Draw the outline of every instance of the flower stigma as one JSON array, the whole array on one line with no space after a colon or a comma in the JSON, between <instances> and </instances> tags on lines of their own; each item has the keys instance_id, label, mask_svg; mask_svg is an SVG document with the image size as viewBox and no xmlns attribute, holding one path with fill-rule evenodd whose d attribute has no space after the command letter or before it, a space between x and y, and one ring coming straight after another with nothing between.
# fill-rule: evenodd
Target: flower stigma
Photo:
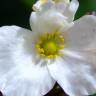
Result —
<instances>
[{"instance_id":1,"label":"flower stigma","mask_svg":"<svg viewBox=\"0 0 96 96\"><path fill-rule=\"evenodd\" d=\"M53 59L57 57L62 55L63 54L59 52L61 51L59 50L64 49L64 37L58 32L51 32L53 33L49 32L51 33L45 33L42 37L41 35L36 45L36 49L40 56L48 59Z\"/></svg>"}]
</instances>

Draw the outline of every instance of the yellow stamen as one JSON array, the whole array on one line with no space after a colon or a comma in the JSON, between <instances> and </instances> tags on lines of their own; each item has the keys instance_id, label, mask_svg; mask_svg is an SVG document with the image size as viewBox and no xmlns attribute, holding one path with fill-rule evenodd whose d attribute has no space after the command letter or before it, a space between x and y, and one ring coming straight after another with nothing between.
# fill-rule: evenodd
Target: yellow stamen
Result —
<instances>
[{"instance_id":1,"label":"yellow stamen","mask_svg":"<svg viewBox=\"0 0 96 96\"><path fill-rule=\"evenodd\" d=\"M40 56L44 58L45 57L46 57L44 54L40 54Z\"/></svg>"},{"instance_id":2,"label":"yellow stamen","mask_svg":"<svg viewBox=\"0 0 96 96\"><path fill-rule=\"evenodd\" d=\"M60 49L64 49L64 45L60 45L59 47Z\"/></svg>"},{"instance_id":3,"label":"yellow stamen","mask_svg":"<svg viewBox=\"0 0 96 96\"><path fill-rule=\"evenodd\" d=\"M59 34L61 33L57 32L49 32L51 33L47 33L42 36L40 36L40 40L37 42L36 47L37 50L41 57L47 58L49 59L58 58L56 57L61 56L60 51L60 50L64 48L64 37Z\"/></svg>"},{"instance_id":4,"label":"yellow stamen","mask_svg":"<svg viewBox=\"0 0 96 96\"><path fill-rule=\"evenodd\" d=\"M55 56L52 55L47 56L49 59L51 59Z\"/></svg>"},{"instance_id":5,"label":"yellow stamen","mask_svg":"<svg viewBox=\"0 0 96 96\"><path fill-rule=\"evenodd\" d=\"M48 53L48 55L56 53L57 49L57 48L56 44L52 41L47 41L49 42L45 43L43 47L47 55Z\"/></svg>"},{"instance_id":6,"label":"yellow stamen","mask_svg":"<svg viewBox=\"0 0 96 96\"><path fill-rule=\"evenodd\" d=\"M40 48L40 45L38 44L37 43L36 48Z\"/></svg>"},{"instance_id":7,"label":"yellow stamen","mask_svg":"<svg viewBox=\"0 0 96 96\"><path fill-rule=\"evenodd\" d=\"M56 58L60 55L54 55L54 58Z\"/></svg>"},{"instance_id":8,"label":"yellow stamen","mask_svg":"<svg viewBox=\"0 0 96 96\"><path fill-rule=\"evenodd\" d=\"M43 48L38 48L39 53L44 53L44 52Z\"/></svg>"}]
</instances>

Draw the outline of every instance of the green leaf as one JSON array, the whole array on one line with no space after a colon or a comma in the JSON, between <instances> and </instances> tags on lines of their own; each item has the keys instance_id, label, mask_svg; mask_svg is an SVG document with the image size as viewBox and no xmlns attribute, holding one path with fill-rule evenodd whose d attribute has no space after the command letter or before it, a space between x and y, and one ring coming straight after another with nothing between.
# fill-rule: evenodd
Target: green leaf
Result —
<instances>
[{"instance_id":1,"label":"green leaf","mask_svg":"<svg viewBox=\"0 0 96 96\"><path fill-rule=\"evenodd\" d=\"M96 96L96 94L92 95L89 96Z\"/></svg>"},{"instance_id":2,"label":"green leaf","mask_svg":"<svg viewBox=\"0 0 96 96\"><path fill-rule=\"evenodd\" d=\"M79 18L89 12L96 11L96 0L79 0L79 3L80 5L76 15L76 18Z\"/></svg>"},{"instance_id":3,"label":"green leaf","mask_svg":"<svg viewBox=\"0 0 96 96\"><path fill-rule=\"evenodd\" d=\"M35 0L21 0L27 7L32 9L32 5L37 1Z\"/></svg>"}]
</instances>

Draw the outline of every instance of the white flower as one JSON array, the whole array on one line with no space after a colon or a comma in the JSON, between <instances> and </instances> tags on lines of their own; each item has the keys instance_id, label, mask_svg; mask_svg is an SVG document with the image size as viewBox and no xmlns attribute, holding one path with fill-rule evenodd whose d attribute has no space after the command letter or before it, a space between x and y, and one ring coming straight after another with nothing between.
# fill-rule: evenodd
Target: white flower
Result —
<instances>
[{"instance_id":1,"label":"white flower","mask_svg":"<svg viewBox=\"0 0 96 96\"><path fill-rule=\"evenodd\" d=\"M79 4L77 0L71 0L71 3L70 0L38 0L37 3L36 2L33 6L33 10L41 12L45 10L45 11L51 9L49 10L54 9L60 12L61 12L65 17L66 15L68 20L66 21L72 22L74 20L74 16L78 8Z\"/></svg>"},{"instance_id":2,"label":"white flower","mask_svg":"<svg viewBox=\"0 0 96 96\"><path fill-rule=\"evenodd\" d=\"M70 26L70 24L62 13L54 9L50 9L45 11L39 12L33 12L30 18L30 23L33 33L29 30L16 26L6 26L0 27L0 78L1 76L0 83L0 89L4 94L6 96L42 96L44 95L52 89L56 81L58 83L69 96L83 96L95 93L96 89L96 18L95 16L87 15L74 22L74 24Z\"/></svg>"},{"instance_id":3,"label":"white flower","mask_svg":"<svg viewBox=\"0 0 96 96\"><path fill-rule=\"evenodd\" d=\"M61 5L65 5L61 7L65 8L63 7L65 7L66 4L67 5L71 2L68 0L39 0L33 5L32 9L33 7L33 10L38 11L45 10L45 8L50 7L50 8L54 6L54 7L58 7L56 6L63 4Z\"/></svg>"}]
</instances>

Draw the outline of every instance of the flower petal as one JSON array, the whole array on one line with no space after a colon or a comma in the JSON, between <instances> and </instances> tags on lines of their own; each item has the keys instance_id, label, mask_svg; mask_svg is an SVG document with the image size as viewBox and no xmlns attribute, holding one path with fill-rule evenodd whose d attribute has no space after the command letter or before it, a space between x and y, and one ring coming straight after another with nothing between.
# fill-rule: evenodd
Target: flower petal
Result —
<instances>
[{"instance_id":1,"label":"flower petal","mask_svg":"<svg viewBox=\"0 0 96 96\"><path fill-rule=\"evenodd\" d=\"M69 30L66 30L68 31L64 33L66 37L65 36L66 41L65 39L66 43L66 47L71 48L78 50L78 49L83 50L87 49L86 50L88 49L86 48L96 48L96 42L95 44L96 38L96 17L94 16L89 15L85 16L74 22L73 28L72 26Z\"/></svg>"},{"instance_id":2,"label":"flower petal","mask_svg":"<svg viewBox=\"0 0 96 96\"><path fill-rule=\"evenodd\" d=\"M56 11L57 10L62 13L66 18L67 16L67 21L69 22L73 22L75 15L76 12L79 6L79 2L77 0L73 0L70 2L66 3L62 2L57 4L55 4Z\"/></svg>"},{"instance_id":3,"label":"flower petal","mask_svg":"<svg viewBox=\"0 0 96 96\"><path fill-rule=\"evenodd\" d=\"M49 74L46 66L42 66L42 67L39 65L39 66L37 65L38 66L34 65L19 65L21 66L17 66L13 69L8 72L8 73L1 77L2 79L0 81L0 89L3 93L4 94L7 96L13 96L15 93L15 96L26 96L24 95L29 96L42 96L49 92L53 87L55 82L50 76ZM40 64L40 63L42 62L38 63Z\"/></svg>"},{"instance_id":4,"label":"flower petal","mask_svg":"<svg viewBox=\"0 0 96 96\"><path fill-rule=\"evenodd\" d=\"M30 19L30 25L34 33L35 32L40 32L38 33L45 32L54 32L60 30L63 26L64 28L68 27L69 24L68 23L66 20L66 17L65 17L59 12L55 10L48 10L48 11L40 13L32 12Z\"/></svg>"},{"instance_id":5,"label":"flower petal","mask_svg":"<svg viewBox=\"0 0 96 96\"><path fill-rule=\"evenodd\" d=\"M67 5L65 9L63 9L62 13L63 11L64 16L66 16L67 17L69 22L72 22L74 20L75 14L79 6L79 2L76 0L72 0L68 6Z\"/></svg>"},{"instance_id":6,"label":"flower petal","mask_svg":"<svg viewBox=\"0 0 96 96\"><path fill-rule=\"evenodd\" d=\"M36 2L37 3L33 5L33 9L36 11L43 12L50 10L48 9L53 10L54 9L58 11L62 14L67 17L69 22L72 22L74 19L74 17L79 5L79 2L76 0L72 0L71 2L68 0L59 0L58 2L54 0L46 0L42 1L44 0L40 0Z\"/></svg>"},{"instance_id":7,"label":"flower petal","mask_svg":"<svg viewBox=\"0 0 96 96\"><path fill-rule=\"evenodd\" d=\"M23 61L26 60L27 60L28 56L26 55L29 55L28 52L28 50L25 56L25 51L27 50L25 46L24 45L25 41L26 41L27 41L27 37L26 40L25 40L25 36L26 37L30 36L28 37L32 38L32 32L26 29L16 26L2 26L4 27L0 27L0 75L2 75L9 71L9 70L17 65L21 64L25 64L24 62L28 63L28 61ZM30 58L32 58L33 54L31 54L30 53ZM25 57L27 56L27 58ZM22 61L21 59L22 57ZM30 45L30 42L29 43Z\"/></svg>"},{"instance_id":8,"label":"flower petal","mask_svg":"<svg viewBox=\"0 0 96 96\"><path fill-rule=\"evenodd\" d=\"M7 96L13 96L15 93L15 96L26 96L24 95L29 96L41 96L37 89L37 85L35 88L31 88L32 85L30 81L25 78L19 75L21 74L19 73L20 69L19 71L15 68L13 69L8 73L4 75L0 81L0 89L2 92L4 96L6 95Z\"/></svg>"},{"instance_id":9,"label":"flower petal","mask_svg":"<svg viewBox=\"0 0 96 96\"><path fill-rule=\"evenodd\" d=\"M54 64L48 65L49 71L50 72L52 77L57 81L66 93L70 96L86 96L94 94L96 91L96 63L94 66L94 63L93 65L91 61L90 63L88 59L87 61L88 58L84 60L85 56L82 60L82 58L74 57L77 55L74 55L75 54L73 51L73 56L73 58L71 53L70 56L66 56L66 55L65 53L64 57L60 58L53 63ZM96 60L96 56L95 54L95 58ZM82 56L84 56L83 54ZM92 59L91 57L90 59Z\"/></svg>"},{"instance_id":10,"label":"flower petal","mask_svg":"<svg viewBox=\"0 0 96 96\"><path fill-rule=\"evenodd\" d=\"M20 38L17 38L20 36L18 35L22 33L20 31L21 29L23 33L24 29L16 26L9 26L11 27L7 26L3 26L5 27L0 27L0 77L2 73L3 74L9 70L11 70L9 69L15 66L14 62L12 58L13 46L17 46L16 45L19 41Z\"/></svg>"},{"instance_id":11,"label":"flower petal","mask_svg":"<svg viewBox=\"0 0 96 96\"><path fill-rule=\"evenodd\" d=\"M40 96L43 94L43 95L47 93L50 89L51 90L54 85L55 81L51 78L47 70L46 66L43 66L39 65L43 62L39 62L39 59L36 59L36 54L34 54L33 48L33 44L34 42L32 37L34 37L32 32L26 29L20 28L22 27L12 26L5 26L0 28L0 52L3 54L0 54L0 76L2 79L0 81L0 89L8 96L13 96L12 94L16 93L16 96L21 96L22 93L23 95L22 83L25 83L28 81L31 87L29 88L31 88L28 96L38 96L40 95L37 94L41 94ZM38 92L36 94L38 95L35 95L34 91L31 90L35 90L35 89L37 85L37 88ZM22 91L18 91L19 88ZM44 61L43 63L46 65ZM29 93L25 93L23 94L27 94ZM27 91L26 87L25 88ZM46 79L47 77L47 81ZM23 81L24 79L24 82Z\"/></svg>"},{"instance_id":12,"label":"flower petal","mask_svg":"<svg viewBox=\"0 0 96 96\"><path fill-rule=\"evenodd\" d=\"M32 7L34 11L38 12L47 10L52 7L53 3L52 0L39 0L32 6L34 7Z\"/></svg>"},{"instance_id":13,"label":"flower petal","mask_svg":"<svg viewBox=\"0 0 96 96\"><path fill-rule=\"evenodd\" d=\"M61 10L65 9L66 5L67 5L71 2L68 0L38 0L33 6L33 10L38 12L48 10L50 7L50 9L53 8L59 9L60 12ZM60 7L61 6L63 7Z\"/></svg>"},{"instance_id":14,"label":"flower petal","mask_svg":"<svg viewBox=\"0 0 96 96\"><path fill-rule=\"evenodd\" d=\"M48 71L46 64L46 62L41 60L42 61L37 62L39 63L35 65L32 65L32 64L28 66L29 65L24 66L26 67L22 69L21 72L25 78L27 78L31 81L33 81L31 83L33 86L34 89L36 85L37 87L37 88L40 92L43 96L44 95L50 91L53 87L55 83L55 82L51 77Z\"/></svg>"}]
</instances>

